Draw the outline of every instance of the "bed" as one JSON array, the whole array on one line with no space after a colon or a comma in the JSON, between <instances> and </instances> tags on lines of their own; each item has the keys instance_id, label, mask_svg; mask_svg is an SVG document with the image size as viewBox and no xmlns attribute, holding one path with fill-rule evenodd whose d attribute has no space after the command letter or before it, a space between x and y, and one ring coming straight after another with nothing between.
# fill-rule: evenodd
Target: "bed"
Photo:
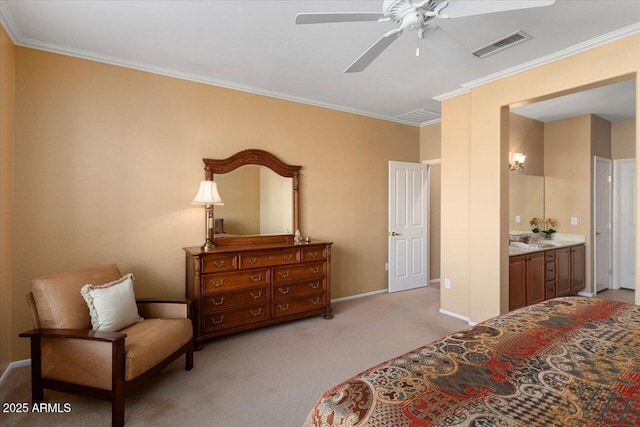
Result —
<instances>
[{"instance_id":1,"label":"bed","mask_svg":"<svg viewBox=\"0 0 640 427\"><path fill-rule=\"evenodd\" d=\"M396 427L443 426L640 426L640 306L621 302L579 297L564 297L550 300L503 315L419 348L376 366L342 383L324 394L310 412L304 427L348 426Z\"/></svg>"}]
</instances>

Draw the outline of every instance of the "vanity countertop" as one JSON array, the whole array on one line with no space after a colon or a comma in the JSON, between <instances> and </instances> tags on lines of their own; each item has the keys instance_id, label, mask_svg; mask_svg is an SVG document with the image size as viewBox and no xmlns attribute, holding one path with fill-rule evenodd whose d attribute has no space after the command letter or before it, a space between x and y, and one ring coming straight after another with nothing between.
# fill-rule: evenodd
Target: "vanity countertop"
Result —
<instances>
[{"instance_id":1,"label":"vanity countertop","mask_svg":"<svg viewBox=\"0 0 640 427\"><path fill-rule=\"evenodd\" d=\"M559 248L572 246L584 244L584 241L566 240L544 240L538 243L530 244L519 242L512 242L509 246L509 256L519 255L543 251Z\"/></svg>"}]
</instances>

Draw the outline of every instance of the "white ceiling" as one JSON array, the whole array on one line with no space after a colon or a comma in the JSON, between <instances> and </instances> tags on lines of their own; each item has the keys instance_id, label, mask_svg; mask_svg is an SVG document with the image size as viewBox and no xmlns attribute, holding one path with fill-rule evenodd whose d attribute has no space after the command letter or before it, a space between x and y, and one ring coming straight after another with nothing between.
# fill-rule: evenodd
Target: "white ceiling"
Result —
<instances>
[{"instance_id":1,"label":"white ceiling","mask_svg":"<svg viewBox=\"0 0 640 427\"><path fill-rule=\"evenodd\" d=\"M548 122L586 114L595 114L611 122L635 118L636 110L635 89L636 79L630 79L625 81L580 92L535 103L512 109L514 113L543 122Z\"/></svg>"},{"instance_id":2,"label":"white ceiling","mask_svg":"<svg viewBox=\"0 0 640 427\"><path fill-rule=\"evenodd\" d=\"M424 124L439 116L441 97L521 69L525 69L618 38L640 31L640 0L557 0L553 6L437 21L441 29L427 32L420 44L420 57L415 56L417 37L414 32L406 32L362 73L344 74L343 70L383 34L397 26L392 22L366 22L296 26L294 22L297 12L381 11L382 1L62 1L0 1L0 18L16 44L234 88L410 124ZM534 39L479 60L469 52L519 30L532 35ZM427 110L408 118L401 116L418 110Z\"/></svg>"}]
</instances>

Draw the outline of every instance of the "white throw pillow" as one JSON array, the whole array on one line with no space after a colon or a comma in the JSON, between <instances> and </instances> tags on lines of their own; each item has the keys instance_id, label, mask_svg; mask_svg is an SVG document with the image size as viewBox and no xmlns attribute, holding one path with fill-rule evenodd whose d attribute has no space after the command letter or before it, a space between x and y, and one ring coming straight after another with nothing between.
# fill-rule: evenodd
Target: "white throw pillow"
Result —
<instances>
[{"instance_id":1,"label":"white throw pillow","mask_svg":"<svg viewBox=\"0 0 640 427\"><path fill-rule=\"evenodd\" d=\"M92 329L96 331L118 331L142 320L138 312L133 289L134 276L130 273L117 280L103 285L97 285L87 284L82 287L81 292L89 308L92 326Z\"/></svg>"}]
</instances>

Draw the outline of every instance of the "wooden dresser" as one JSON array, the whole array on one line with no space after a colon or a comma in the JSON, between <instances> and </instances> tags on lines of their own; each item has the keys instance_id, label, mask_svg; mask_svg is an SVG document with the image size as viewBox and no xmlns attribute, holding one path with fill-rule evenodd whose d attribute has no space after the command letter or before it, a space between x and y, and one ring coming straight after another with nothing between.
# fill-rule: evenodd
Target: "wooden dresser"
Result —
<instances>
[{"instance_id":1,"label":"wooden dresser","mask_svg":"<svg viewBox=\"0 0 640 427\"><path fill-rule=\"evenodd\" d=\"M220 336L320 314L329 319L333 317L330 301L330 262L331 242L314 241L302 244L282 243L266 243L225 245L206 252L197 247L186 248L186 296L194 300L194 340L197 348L201 349L204 340Z\"/></svg>"}]
</instances>

